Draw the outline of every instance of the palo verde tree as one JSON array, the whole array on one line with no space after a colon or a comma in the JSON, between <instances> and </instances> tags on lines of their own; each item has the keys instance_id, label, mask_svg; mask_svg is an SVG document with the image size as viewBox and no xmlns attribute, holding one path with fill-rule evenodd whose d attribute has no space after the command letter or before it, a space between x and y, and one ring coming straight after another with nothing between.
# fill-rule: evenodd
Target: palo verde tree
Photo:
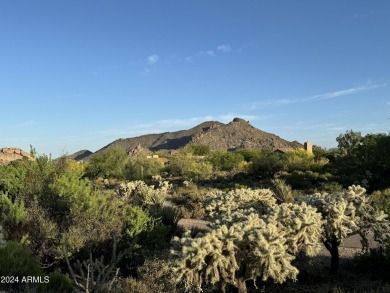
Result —
<instances>
[{"instance_id":1,"label":"palo verde tree","mask_svg":"<svg viewBox=\"0 0 390 293\"><path fill-rule=\"evenodd\" d=\"M227 285L235 287L241 292L247 292L246 280L252 280L256 283L258 277L263 281L272 280L277 283L282 283L289 279L295 280L298 274L298 269L292 265L292 261L298 252L303 250L309 255L315 255L319 248L319 238L321 234L321 216L316 209L305 204L288 204L276 205L276 200L270 190L239 189L226 193L209 194L206 208L212 222L212 230L204 234L199 234L193 238L188 231L181 239L176 238L172 241L173 269L177 282L183 282L187 290L194 288L201 292L203 283L219 284L222 292L226 292Z\"/></svg>"},{"instance_id":2,"label":"palo verde tree","mask_svg":"<svg viewBox=\"0 0 390 293\"><path fill-rule=\"evenodd\" d=\"M326 193L322 194L318 193L312 195L308 195L302 198L302 201L318 209L322 216L323 229L322 240L325 246L331 254L331 273L336 274L339 269L339 246L343 240L352 235L359 234L362 238L363 249L368 250L368 242L366 237L369 231L374 231L375 239L382 242L389 232L389 223L386 219L387 215L380 211L375 210L370 201L369 197L365 194L366 190L359 186L351 186L348 190L343 192L330 194Z\"/></svg>"}]
</instances>

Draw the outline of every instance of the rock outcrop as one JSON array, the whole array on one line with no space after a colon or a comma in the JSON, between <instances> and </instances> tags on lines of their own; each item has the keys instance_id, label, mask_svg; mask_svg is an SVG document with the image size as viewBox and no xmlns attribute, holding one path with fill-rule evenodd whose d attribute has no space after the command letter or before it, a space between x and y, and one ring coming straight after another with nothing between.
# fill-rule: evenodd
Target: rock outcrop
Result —
<instances>
[{"instance_id":1,"label":"rock outcrop","mask_svg":"<svg viewBox=\"0 0 390 293\"><path fill-rule=\"evenodd\" d=\"M15 160L27 159L32 160L32 158L30 154L18 148L1 148L0 151L0 164L5 165Z\"/></svg>"},{"instance_id":2,"label":"rock outcrop","mask_svg":"<svg viewBox=\"0 0 390 293\"><path fill-rule=\"evenodd\" d=\"M211 127L207 130L194 135L189 143L196 145L208 145L213 150L220 150L233 151L243 149L247 149L258 150L266 148L274 150L281 149L292 149L302 147L302 145L296 142L290 142L283 139L276 135L262 131L252 126L249 122L239 118L234 118L232 122L222 125L218 125L218 127Z\"/></svg>"}]
</instances>

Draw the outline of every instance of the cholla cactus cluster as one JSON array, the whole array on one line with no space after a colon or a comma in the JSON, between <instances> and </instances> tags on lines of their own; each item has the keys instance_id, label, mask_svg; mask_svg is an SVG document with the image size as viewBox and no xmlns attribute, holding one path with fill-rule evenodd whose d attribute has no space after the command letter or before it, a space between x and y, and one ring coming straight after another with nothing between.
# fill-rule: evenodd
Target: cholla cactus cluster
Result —
<instances>
[{"instance_id":1,"label":"cholla cactus cluster","mask_svg":"<svg viewBox=\"0 0 390 293\"><path fill-rule=\"evenodd\" d=\"M177 281L183 281L187 289L196 284L200 292L203 282L214 284L220 282L238 287L247 280L261 276L263 280L272 279L276 282L283 283L287 278L296 279L298 271L290 262L295 258L288 251L285 235L274 223L267 223L255 214L250 214L245 221L239 222L228 227L223 225L207 234L192 239L188 232L182 239L176 237L173 241L173 254L176 259L173 270L177 277Z\"/></svg>"},{"instance_id":2,"label":"cholla cactus cluster","mask_svg":"<svg viewBox=\"0 0 390 293\"><path fill-rule=\"evenodd\" d=\"M319 240L319 238L322 232L323 222L321 215L316 209L304 203L299 204L283 203L283 204L274 206L271 208L266 216L267 222L275 223L280 230L284 231L289 252L295 255L303 249L307 255L312 256L317 254L321 247Z\"/></svg>"},{"instance_id":3,"label":"cholla cactus cluster","mask_svg":"<svg viewBox=\"0 0 390 293\"><path fill-rule=\"evenodd\" d=\"M117 193L123 200L128 201L136 205L143 206L147 206L159 204L162 204L168 193L171 190L172 186L168 181L157 181L156 186L152 185L147 185L144 181L138 180L137 181L133 181L121 183L118 188Z\"/></svg>"},{"instance_id":4,"label":"cholla cactus cluster","mask_svg":"<svg viewBox=\"0 0 390 293\"><path fill-rule=\"evenodd\" d=\"M370 203L369 197L365 195L366 190L359 186L350 186L346 192L331 194L321 194L317 193L313 195L306 195L302 200L315 207L320 211L324 220L324 228L323 241L329 241L335 237L339 243L349 236L355 234L360 234L363 238L362 244L367 246L367 241L365 241L365 236L371 229L375 234L376 240L381 241L387 235L388 227L387 215L380 211L376 211ZM369 247L362 247L366 249Z\"/></svg>"},{"instance_id":5,"label":"cholla cactus cluster","mask_svg":"<svg viewBox=\"0 0 390 293\"><path fill-rule=\"evenodd\" d=\"M245 216L252 213L262 213L270 207L275 206L276 200L271 190L265 189L245 189L243 188L230 191L226 193L221 191L208 194L206 198L206 205L205 210L212 219L214 224L219 225L224 224L229 225L238 221Z\"/></svg>"},{"instance_id":6,"label":"cholla cactus cluster","mask_svg":"<svg viewBox=\"0 0 390 293\"><path fill-rule=\"evenodd\" d=\"M213 283L230 284L245 291L245 281L251 279L255 281L258 276L264 281L270 279L278 283L282 283L289 279L296 279L298 271L291 263L298 251L305 250L307 254L313 255L318 251L322 224L321 215L312 207L304 203L300 205L288 204L276 205L276 200L270 190L264 189L239 189L225 193L218 193L209 195L207 210L214 224L212 231L204 235L200 234L192 239L188 233L181 239L177 238L173 239L173 250L174 264L173 269L176 274L178 282L183 281L187 288L191 285L197 285L199 289L203 283Z\"/></svg>"}]
</instances>

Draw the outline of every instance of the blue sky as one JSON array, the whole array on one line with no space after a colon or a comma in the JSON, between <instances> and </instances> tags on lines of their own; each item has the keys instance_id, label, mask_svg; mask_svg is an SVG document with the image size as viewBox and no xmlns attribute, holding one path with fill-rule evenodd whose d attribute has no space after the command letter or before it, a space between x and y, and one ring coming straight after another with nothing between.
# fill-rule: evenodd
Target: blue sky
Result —
<instances>
[{"instance_id":1,"label":"blue sky","mask_svg":"<svg viewBox=\"0 0 390 293\"><path fill-rule=\"evenodd\" d=\"M54 157L84 149L95 151L118 138L132 137L144 134L187 129L207 120L215 120L227 123L235 117L242 117L258 128L289 140L310 141L327 148L336 146L336 136L350 129L367 133L390 132L390 1L336 0L323 1L303 0L248 1L212 0L181 1L79 0L56 1L48 0L0 0L0 147L20 147L28 152L30 143L41 153L51 153Z\"/></svg>"}]
</instances>

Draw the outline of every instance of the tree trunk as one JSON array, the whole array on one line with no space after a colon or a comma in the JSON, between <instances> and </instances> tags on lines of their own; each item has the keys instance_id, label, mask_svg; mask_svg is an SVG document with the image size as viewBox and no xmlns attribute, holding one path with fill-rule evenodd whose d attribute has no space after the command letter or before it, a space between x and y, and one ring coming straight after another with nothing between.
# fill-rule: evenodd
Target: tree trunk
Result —
<instances>
[{"instance_id":1,"label":"tree trunk","mask_svg":"<svg viewBox=\"0 0 390 293\"><path fill-rule=\"evenodd\" d=\"M339 252L338 247L336 244L333 248L332 246L331 255L331 265L330 274L337 274L339 269Z\"/></svg>"},{"instance_id":2,"label":"tree trunk","mask_svg":"<svg viewBox=\"0 0 390 293\"><path fill-rule=\"evenodd\" d=\"M340 243L334 235L331 240L331 241L328 240L324 241L324 244L326 248L327 248L331 255L331 265L330 274L332 274L334 275L338 273L339 267L339 252L338 248L340 244Z\"/></svg>"},{"instance_id":3,"label":"tree trunk","mask_svg":"<svg viewBox=\"0 0 390 293\"><path fill-rule=\"evenodd\" d=\"M237 286L238 290L238 293L247 293L246 281L243 279L239 279L237 280L238 282Z\"/></svg>"}]
</instances>

